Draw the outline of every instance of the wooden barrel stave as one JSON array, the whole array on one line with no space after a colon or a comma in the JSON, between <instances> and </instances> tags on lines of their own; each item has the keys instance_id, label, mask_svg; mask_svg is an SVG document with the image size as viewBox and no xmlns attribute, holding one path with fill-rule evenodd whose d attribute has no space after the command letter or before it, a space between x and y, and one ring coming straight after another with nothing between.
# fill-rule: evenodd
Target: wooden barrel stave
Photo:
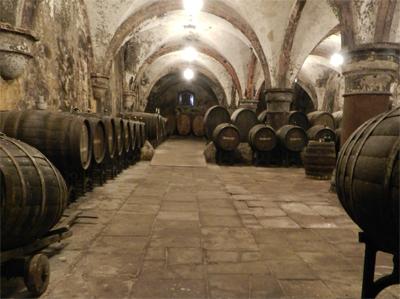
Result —
<instances>
[{"instance_id":1,"label":"wooden barrel stave","mask_svg":"<svg viewBox=\"0 0 400 299\"><path fill-rule=\"evenodd\" d=\"M20 141L10 138L4 136L0 136L1 140L0 151L1 153L0 158L2 206L1 215L1 250L7 250L22 246L34 241L49 231L60 219L66 207L68 198L67 193L67 188L64 180L59 172L45 156L36 149Z\"/></svg>"},{"instance_id":2,"label":"wooden barrel stave","mask_svg":"<svg viewBox=\"0 0 400 299\"><path fill-rule=\"evenodd\" d=\"M213 133L216 127L221 124L224 123L229 123L230 121L230 115L227 109L221 106L217 105L213 106L208 109L204 116L204 123L203 121L205 136L210 140L214 139L213 138Z\"/></svg>"}]
</instances>

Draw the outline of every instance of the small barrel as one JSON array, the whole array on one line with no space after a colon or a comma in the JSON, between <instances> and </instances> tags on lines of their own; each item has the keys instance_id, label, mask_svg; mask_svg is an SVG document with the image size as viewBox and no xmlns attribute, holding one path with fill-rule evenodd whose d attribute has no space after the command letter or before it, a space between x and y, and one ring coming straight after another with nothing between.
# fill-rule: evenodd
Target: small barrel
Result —
<instances>
[{"instance_id":1,"label":"small barrel","mask_svg":"<svg viewBox=\"0 0 400 299\"><path fill-rule=\"evenodd\" d=\"M275 130L271 127L263 124L260 124L255 126L250 130L248 138L250 147L254 150L265 152L270 151L274 149L277 143L277 138Z\"/></svg>"},{"instance_id":2,"label":"small barrel","mask_svg":"<svg viewBox=\"0 0 400 299\"><path fill-rule=\"evenodd\" d=\"M326 125L326 127L331 128L333 131L335 128L335 121L331 113L326 111L315 111L313 112L307 114L307 115L309 122L309 128L310 128L317 125Z\"/></svg>"},{"instance_id":3,"label":"small barrel","mask_svg":"<svg viewBox=\"0 0 400 299\"><path fill-rule=\"evenodd\" d=\"M173 135L175 133L176 129L176 121L174 115L170 114L169 114L166 116L167 120L167 133L168 131L169 135Z\"/></svg>"},{"instance_id":4,"label":"small barrel","mask_svg":"<svg viewBox=\"0 0 400 299\"><path fill-rule=\"evenodd\" d=\"M214 139L213 138L213 133L216 127L221 124L224 123L229 123L230 121L230 115L227 109L221 106L217 105L208 109L204 117L204 128L205 136L210 140Z\"/></svg>"},{"instance_id":5,"label":"small barrel","mask_svg":"<svg viewBox=\"0 0 400 299\"><path fill-rule=\"evenodd\" d=\"M296 125L302 128L306 131L309 129L309 122L308 118L306 114L300 111L291 111L289 114L288 120L288 124L292 125Z\"/></svg>"},{"instance_id":6,"label":"small barrel","mask_svg":"<svg viewBox=\"0 0 400 299\"><path fill-rule=\"evenodd\" d=\"M253 110L245 108L240 108L235 111L234 112L231 117L232 124L238 129L241 137L241 142L247 143L248 141L248 135L251 129L258 124L259 124L259 122L255 113Z\"/></svg>"},{"instance_id":7,"label":"small barrel","mask_svg":"<svg viewBox=\"0 0 400 299\"><path fill-rule=\"evenodd\" d=\"M132 139L131 132L131 128L129 124L129 120L123 119L124 135L124 148L123 150L125 153L129 153L131 150L131 145Z\"/></svg>"},{"instance_id":8,"label":"small barrel","mask_svg":"<svg viewBox=\"0 0 400 299\"><path fill-rule=\"evenodd\" d=\"M292 152L301 152L307 144L308 138L306 132L300 127L291 125L287 125L282 127L277 131L278 143L282 149L288 150Z\"/></svg>"},{"instance_id":9,"label":"small barrel","mask_svg":"<svg viewBox=\"0 0 400 299\"><path fill-rule=\"evenodd\" d=\"M204 134L204 117L201 115L197 115L193 120L192 129L195 136L202 137Z\"/></svg>"},{"instance_id":10,"label":"small barrel","mask_svg":"<svg viewBox=\"0 0 400 299\"><path fill-rule=\"evenodd\" d=\"M213 133L213 142L216 148L225 151L232 151L236 149L239 145L240 143L240 135L239 131L235 126L228 123L223 123L225 124L221 124L216 127Z\"/></svg>"},{"instance_id":11,"label":"small barrel","mask_svg":"<svg viewBox=\"0 0 400 299\"><path fill-rule=\"evenodd\" d=\"M329 142L319 142L310 140L302 155L305 172L307 178L315 179L320 180L330 180L336 163L336 156L335 143L331 141Z\"/></svg>"},{"instance_id":12,"label":"small barrel","mask_svg":"<svg viewBox=\"0 0 400 299\"><path fill-rule=\"evenodd\" d=\"M66 184L62 176L56 168L41 152L25 143L15 139L6 137L4 134L0 134L0 161L1 183L1 250L4 251L24 246L35 241L46 233L58 223L67 207L68 195Z\"/></svg>"},{"instance_id":13,"label":"small barrel","mask_svg":"<svg viewBox=\"0 0 400 299\"><path fill-rule=\"evenodd\" d=\"M307 135L309 140L318 141L322 141L327 136L325 135L329 135L331 141L336 142L336 136L335 132L331 129L322 125L312 126L307 132Z\"/></svg>"},{"instance_id":14,"label":"small barrel","mask_svg":"<svg viewBox=\"0 0 400 299\"><path fill-rule=\"evenodd\" d=\"M258 120L260 124L266 124L268 115L268 110L265 110L261 112L258 116Z\"/></svg>"},{"instance_id":15,"label":"small barrel","mask_svg":"<svg viewBox=\"0 0 400 299\"><path fill-rule=\"evenodd\" d=\"M177 129L179 134L183 136L188 136L186 135L190 134L191 128L191 122L190 117L186 114L180 114L177 118Z\"/></svg>"},{"instance_id":16,"label":"small barrel","mask_svg":"<svg viewBox=\"0 0 400 299\"><path fill-rule=\"evenodd\" d=\"M6 118L4 121L3 132L9 137L20 140L36 148L41 152L62 172L80 171L88 169L90 165L92 154L92 147L90 122L84 117L65 114L51 111L29 110L6 112ZM4 112L0 112L0 118L4 117Z\"/></svg>"},{"instance_id":17,"label":"small barrel","mask_svg":"<svg viewBox=\"0 0 400 299\"><path fill-rule=\"evenodd\" d=\"M399 256L399 175L400 167L399 163L400 151L400 106L392 110L373 118L362 125L350 136L340 151L336 165L336 186L339 199L343 207L352 219L377 246L379 250Z\"/></svg>"},{"instance_id":18,"label":"small barrel","mask_svg":"<svg viewBox=\"0 0 400 299\"><path fill-rule=\"evenodd\" d=\"M333 113L332 114L332 115L335 121L335 129L337 129L342 128L343 112L344 111L337 111Z\"/></svg>"}]
</instances>

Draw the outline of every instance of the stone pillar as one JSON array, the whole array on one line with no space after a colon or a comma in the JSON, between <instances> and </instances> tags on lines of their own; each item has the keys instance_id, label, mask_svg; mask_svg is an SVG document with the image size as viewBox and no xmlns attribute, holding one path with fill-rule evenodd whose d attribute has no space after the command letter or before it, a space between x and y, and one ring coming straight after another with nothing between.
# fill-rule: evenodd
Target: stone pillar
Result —
<instances>
[{"instance_id":1,"label":"stone pillar","mask_svg":"<svg viewBox=\"0 0 400 299\"><path fill-rule=\"evenodd\" d=\"M92 73L91 77L91 81L93 94L94 97L97 102L97 112L102 112L102 99L104 99L107 90L109 86L109 76L97 73Z\"/></svg>"},{"instance_id":2,"label":"stone pillar","mask_svg":"<svg viewBox=\"0 0 400 299\"><path fill-rule=\"evenodd\" d=\"M290 110L290 105L293 99L294 89L275 88L277 89L269 89L265 91L266 97L266 102L268 114L267 119L267 124L275 130L279 129L283 126L288 124L288 118Z\"/></svg>"},{"instance_id":3,"label":"stone pillar","mask_svg":"<svg viewBox=\"0 0 400 299\"><path fill-rule=\"evenodd\" d=\"M238 107L241 108L245 108L250 109L255 112L257 108L258 101L257 100L243 99L244 100L239 100L239 104Z\"/></svg>"},{"instance_id":4,"label":"stone pillar","mask_svg":"<svg viewBox=\"0 0 400 299\"><path fill-rule=\"evenodd\" d=\"M391 95L390 90L391 84L399 73L399 44L383 43L377 44L367 44L356 46L352 49L342 51L345 61L342 71L345 81L345 88L343 114L343 126L341 136L341 148L355 130L367 120L388 110L390 97Z\"/></svg>"}]
</instances>

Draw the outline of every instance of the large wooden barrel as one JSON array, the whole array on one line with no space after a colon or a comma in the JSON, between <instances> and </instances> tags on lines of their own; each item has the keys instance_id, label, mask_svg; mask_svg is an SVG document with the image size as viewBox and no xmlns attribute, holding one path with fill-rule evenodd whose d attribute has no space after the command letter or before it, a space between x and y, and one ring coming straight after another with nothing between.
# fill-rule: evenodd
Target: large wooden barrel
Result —
<instances>
[{"instance_id":1,"label":"large wooden barrel","mask_svg":"<svg viewBox=\"0 0 400 299\"><path fill-rule=\"evenodd\" d=\"M329 135L331 141L336 142L336 135L334 131L334 130L331 129L322 125L312 126L307 132L307 135L310 141L311 140L316 141L320 141L324 139L327 136L325 135Z\"/></svg>"},{"instance_id":2,"label":"large wooden barrel","mask_svg":"<svg viewBox=\"0 0 400 299\"><path fill-rule=\"evenodd\" d=\"M309 129L309 122L308 118L306 114L300 111L291 111L289 114L288 120L288 124L292 125L296 125L302 128L306 131Z\"/></svg>"},{"instance_id":3,"label":"large wooden barrel","mask_svg":"<svg viewBox=\"0 0 400 299\"><path fill-rule=\"evenodd\" d=\"M339 199L342 205L350 217L381 250L395 255L399 255L399 185L400 125L400 107L378 116L366 122L349 137L339 154L336 169L336 186Z\"/></svg>"},{"instance_id":4,"label":"large wooden barrel","mask_svg":"<svg viewBox=\"0 0 400 299\"><path fill-rule=\"evenodd\" d=\"M124 150L122 150L126 153L129 153L131 150L131 144L132 140L131 127L129 124L129 120L123 119L124 137Z\"/></svg>"},{"instance_id":5,"label":"large wooden barrel","mask_svg":"<svg viewBox=\"0 0 400 299\"><path fill-rule=\"evenodd\" d=\"M260 124L266 124L268 115L268 110L265 110L261 112L258 116L258 120Z\"/></svg>"},{"instance_id":6,"label":"large wooden barrel","mask_svg":"<svg viewBox=\"0 0 400 299\"><path fill-rule=\"evenodd\" d=\"M308 178L320 180L328 180L332 178L332 174L335 167L336 161L336 156L335 143L331 141L329 142L321 142L310 140L302 155L303 162L305 170L306 177Z\"/></svg>"},{"instance_id":7,"label":"large wooden barrel","mask_svg":"<svg viewBox=\"0 0 400 299\"><path fill-rule=\"evenodd\" d=\"M104 122L106 131L106 150L105 159L113 159L116 154L117 144L117 140L116 123L115 125L116 120L115 118L101 114L91 113L93 114L88 114L88 116L100 119Z\"/></svg>"},{"instance_id":8,"label":"large wooden barrel","mask_svg":"<svg viewBox=\"0 0 400 299\"><path fill-rule=\"evenodd\" d=\"M62 176L56 168L41 152L25 143L15 139L6 137L4 134L0 134L0 161L1 183L1 250L3 251L12 249L26 245L36 240L41 237L57 224L64 212L67 205L68 197L66 184Z\"/></svg>"},{"instance_id":9,"label":"large wooden barrel","mask_svg":"<svg viewBox=\"0 0 400 299\"><path fill-rule=\"evenodd\" d=\"M0 111L0 118L6 117L4 124L3 131L7 136L20 140L36 148L40 151L62 172L79 171L86 170L90 165L92 154L92 148L90 122L84 117L69 115L61 113L49 111L31 110L24 110L22 111L16 111L6 112L6 116Z\"/></svg>"},{"instance_id":10,"label":"large wooden barrel","mask_svg":"<svg viewBox=\"0 0 400 299\"><path fill-rule=\"evenodd\" d=\"M307 115L309 122L309 128L310 128L317 125L327 125L325 126L334 130L335 128L335 121L331 113L326 111L315 111L307 114Z\"/></svg>"},{"instance_id":11,"label":"large wooden barrel","mask_svg":"<svg viewBox=\"0 0 400 299\"><path fill-rule=\"evenodd\" d=\"M192 130L195 136L202 137L204 134L204 118L202 115L198 115L193 119Z\"/></svg>"},{"instance_id":12,"label":"large wooden barrel","mask_svg":"<svg viewBox=\"0 0 400 299\"><path fill-rule=\"evenodd\" d=\"M332 114L332 115L335 121L335 129L337 129L342 128L343 112L344 111L337 111L333 113Z\"/></svg>"},{"instance_id":13,"label":"large wooden barrel","mask_svg":"<svg viewBox=\"0 0 400 299\"><path fill-rule=\"evenodd\" d=\"M176 121L174 115L170 114L168 114L167 116L166 114L167 122L167 132L170 134L168 135L173 135L175 133L176 129Z\"/></svg>"},{"instance_id":14,"label":"large wooden barrel","mask_svg":"<svg viewBox=\"0 0 400 299\"><path fill-rule=\"evenodd\" d=\"M146 130L147 124L143 122L139 122L139 133L141 137L140 140L141 140L140 147L143 147L145 144L146 140L148 140L147 133L146 135Z\"/></svg>"},{"instance_id":15,"label":"large wooden barrel","mask_svg":"<svg viewBox=\"0 0 400 299\"><path fill-rule=\"evenodd\" d=\"M248 135L251 129L259 123L258 119L254 111L250 109L244 108L239 108L232 114L231 119L232 123L239 131L241 139L241 142L247 143L248 141Z\"/></svg>"},{"instance_id":16,"label":"large wooden barrel","mask_svg":"<svg viewBox=\"0 0 400 299\"><path fill-rule=\"evenodd\" d=\"M223 123L225 124L221 124L216 127L213 133L213 142L216 148L221 150L228 151L232 151L236 149L239 145L240 143L240 135L239 131L235 126L228 123Z\"/></svg>"},{"instance_id":17,"label":"large wooden barrel","mask_svg":"<svg viewBox=\"0 0 400 299\"><path fill-rule=\"evenodd\" d=\"M278 143L282 149L291 151L292 152L301 152L307 144L308 138L306 132L300 127L291 125L287 125L282 127L277 131Z\"/></svg>"},{"instance_id":18,"label":"large wooden barrel","mask_svg":"<svg viewBox=\"0 0 400 299\"><path fill-rule=\"evenodd\" d=\"M257 150L263 152L269 151L274 149L277 143L277 138L275 130L271 127L263 124L261 124L254 126L250 131L248 137L250 147L254 150Z\"/></svg>"},{"instance_id":19,"label":"large wooden barrel","mask_svg":"<svg viewBox=\"0 0 400 299\"><path fill-rule=\"evenodd\" d=\"M342 128L339 128L334 131L335 133L336 138L335 145L336 150L337 154L339 153L340 149L341 134Z\"/></svg>"},{"instance_id":20,"label":"large wooden barrel","mask_svg":"<svg viewBox=\"0 0 400 299\"><path fill-rule=\"evenodd\" d=\"M136 112L133 112L129 113L123 113L124 116L138 121L146 124L145 128L146 132L146 138L151 141L152 140L157 140L161 138L160 116L159 115L154 113Z\"/></svg>"},{"instance_id":21,"label":"large wooden barrel","mask_svg":"<svg viewBox=\"0 0 400 299\"><path fill-rule=\"evenodd\" d=\"M216 127L221 124L224 123L230 123L230 115L227 109L221 106L217 105L208 109L204 117L204 127L205 135L209 140L213 140L213 133Z\"/></svg>"},{"instance_id":22,"label":"large wooden barrel","mask_svg":"<svg viewBox=\"0 0 400 299\"><path fill-rule=\"evenodd\" d=\"M135 122L130 120L129 121L128 123L130 127L131 139L131 150L134 151L137 147L137 133L136 131Z\"/></svg>"},{"instance_id":23,"label":"large wooden barrel","mask_svg":"<svg viewBox=\"0 0 400 299\"><path fill-rule=\"evenodd\" d=\"M116 130L116 141L117 139L116 154L117 156L121 156L124 150L125 134L125 130L124 123L122 118L117 117L115 118L114 118Z\"/></svg>"},{"instance_id":24,"label":"large wooden barrel","mask_svg":"<svg viewBox=\"0 0 400 299\"><path fill-rule=\"evenodd\" d=\"M190 117L186 114L180 114L177 118L177 129L179 134L183 136L188 136L186 135L190 134L191 128L191 122Z\"/></svg>"}]
</instances>

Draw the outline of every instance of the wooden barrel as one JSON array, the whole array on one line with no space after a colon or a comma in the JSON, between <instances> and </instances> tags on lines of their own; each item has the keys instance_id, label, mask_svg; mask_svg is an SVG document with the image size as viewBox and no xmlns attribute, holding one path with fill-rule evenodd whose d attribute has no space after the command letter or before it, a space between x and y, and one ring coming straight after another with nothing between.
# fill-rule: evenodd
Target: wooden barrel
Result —
<instances>
[{"instance_id":1,"label":"wooden barrel","mask_svg":"<svg viewBox=\"0 0 400 299\"><path fill-rule=\"evenodd\" d=\"M301 152L307 144L308 138L306 132L300 127L291 125L287 125L282 127L277 131L278 143L282 149L288 150L292 152Z\"/></svg>"},{"instance_id":2,"label":"wooden barrel","mask_svg":"<svg viewBox=\"0 0 400 299\"><path fill-rule=\"evenodd\" d=\"M223 123L225 124L221 124L216 127L213 133L213 142L217 149L218 149L226 151L232 151L236 149L239 145L240 143L240 135L239 131L235 126L228 123Z\"/></svg>"},{"instance_id":3,"label":"wooden barrel","mask_svg":"<svg viewBox=\"0 0 400 299\"><path fill-rule=\"evenodd\" d=\"M335 129L337 129L342 128L343 112L344 111L337 111L333 113L332 114L332 115L335 121Z\"/></svg>"},{"instance_id":4,"label":"wooden barrel","mask_svg":"<svg viewBox=\"0 0 400 299\"><path fill-rule=\"evenodd\" d=\"M193 120L192 129L195 136L202 137L204 134L204 117L200 115L197 115Z\"/></svg>"},{"instance_id":5,"label":"wooden barrel","mask_svg":"<svg viewBox=\"0 0 400 299\"><path fill-rule=\"evenodd\" d=\"M250 130L248 138L250 147L254 150L257 150L262 152L266 152L274 149L277 143L277 138L275 130L271 127L263 124L260 124L255 126Z\"/></svg>"},{"instance_id":6,"label":"wooden barrel","mask_svg":"<svg viewBox=\"0 0 400 299\"><path fill-rule=\"evenodd\" d=\"M92 154L91 131L89 122L86 118L79 116L75 116L51 111L29 110L13 111L7 114L4 125L4 133L9 137L20 140L36 148L40 151L62 172L79 171L86 170L90 165ZM0 118L4 118L4 114L0 111Z\"/></svg>"},{"instance_id":7,"label":"wooden barrel","mask_svg":"<svg viewBox=\"0 0 400 299\"><path fill-rule=\"evenodd\" d=\"M339 154L336 169L336 186L339 199L342 205L350 217L381 250L395 255L399 255L399 187L400 125L400 106L393 110L382 114L366 122L353 133L346 142Z\"/></svg>"},{"instance_id":8,"label":"wooden barrel","mask_svg":"<svg viewBox=\"0 0 400 299\"><path fill-rule=\"evenodd\" d=\"M325 135L329 135L331 141L336 142L336 137L335 132L331 129L322 125L312 126L307 132L307 135L309 140L318 141L325 140L323 139L327 136Z\"/></svg>"},{"instance_id":9,"label":"wooden barrel","mask_svg":"<svg viewBox=\"0 0 400 299\"><path fill-rule=\"evenodd\" d=\"M130 120L129 121L128 123L130 127L131 139L131 150L134 151L137 147L137 133L136 131L135 122Z\"/></svg>"},{"instance_id":10,"label":"wooden barrel","mask_svg":"<svg viewBox=\"0 0 400 299\"><path fill-rule=\"evenodd\" d=\"M251 129L258 124L259 124L259 122L255 113L253 110L245 108L239 108L232 114L231 119L232 123L239 131L241 139L240 141L246 143L248 142L248 135Z\"/></svg>"},{"instance_id":11,"label":"wooden barrel","mask_svg":"<svg viewBox=\"0 0 400 299\"><path fill-rule=\"evenodd\" d=\"M106 156L107 148L107 137L106 126L104 122L101 118L95 117L88 113L81 113L80 116L87 118L90 123L91 128L92 156L91 163L98 164L102 163Z\"/></svg>"},{"instance_id":12,"label":"wooden barrel","mask_svg":"<svg viewBox=\"0 0 400 299\"><path fill-rule=\"evenodd\" d=\"M336 156L335 143L331 141L329 142L321 142L310 140L302 155L303 162L305 170L306 177L308 178L320 180L330 180L336 163Z\"/></svg>"},{"instance_id":13,"label":"wooden barrel","mask_svg":"<svg viewBox=\"0 0 400 299\"><path fill-rule=\"evenodd\" d=\"M1 183L1 251L9 250L29 244L41 237L57 224L64 212L67 205L68 197L66 184L62 176L56 168L41 152L25 143L15 139L6 137L4 134L0 134L0 161Z\"/></svg>"},{"instance_id":14,"label":"wooden barrel","mask_svg":"<svg viewBox=\"0 0 400 299\"><path fill-rule=\"evenodd\" d=\"M191 122L190 117L186 114L180 114L177 118L177 129L179 134L183 136L188 136L186 135L190 134L191 128Z\"/></svg>"},{"instance_id":15,"label":"wooden barrel","mask_svg":"<svg viewBox=\"0 0 400 299\"><path fill-rule=\"evenodd\" d=\"M334 130L336 138L335 144L336 152L338 154L340 150L341 134L342 128L341 128Z\"/></svg>"},{"instance_id":16,"label":"wooden barrel","mask_svg":"<svg viewBox=\"0 0 400 299\"><path fill-rule=\"evenodd\" d=\"M146 138L151 141L152 140L157 140L161 138L160 116L158 114L152 113L136 112L133 112L129 113L123 113L124 116L138 121L146 124L145 128L146 132Z\"/></svg>"},{"instance_id":17,"label":"wooden barrel","mask_svg":"<svg viewBox=\"0 0 400 299\"><path fill-rule=\"evenodd\" d=\"M117 144L117 139L116 124L115 126L116 119L102 114L90 113L92 114L88 114L88 116L100 119L104 122L106 131L106 151L105 158L106 160L111 159L113 159L116 154Z\"/></svg>"},{"instance_id":18,"label":"wooden barrel","mask_svg":"<svg viewBox=\"0 0 400 299\"><path fill-rule=\"evenodd\" d=\"M168 131L169 135L173 135L175 133L176 129L176 121L174 115L170 114L169 114L166 116L167 120L167 133Z\"/></svg>"},{"instance_id":19,"label":"wooden barrel","mask_svg":"<svg viewBox=\"0 0 400 299\"><path fill-rule=\"evenodd\" d=\"M123 130L124 138L124 147L123 151L128 154L131 150L131 145L132 139L131 132L131 128L129 124L129 120L123 119L123 126L124 132Z\"/></svg>"},{"instance_id":20,"label":"wooden barrel","mask_svg":"<svg viewBox=\"0 0 400 299\"><path fill-rule=\"evenodd\" d=\"M116 117L118 118L114 118L116 130L116 138L117 142L116 153L117 156L121 156L124 150L125 131L124 126L123 120L124 119Z\"/></svg>"},{"instance_id":21,"label":"wooden barrel","mask_svg":"<svg viewBox=\"0 0 400 299\"><path fill-rule=\"evenodd\" d=\"M315 111L313 112L307 114L307 115L309 122L309 128L310 128L317 125L327 125L325 126L334 130L335 128L335 121L331 113L326 111Z\"/></svg>"},{"instance_id":22,"label":"wooden barrel","mask_svg":"<svg viewBox=\"0 0 400 299\"><path fill-rule=\"evenodd\" d=\"M292 111L289 113L288 124L292 125L296 125L302 128L306 131L309 129L309 122L308 118L306 114L300 111Z\"/></svg>"},{"instance_id":23,"label":"wooden barrel","mask_svg":"<svg viewBox=\"0 0 400 299\"><path fill-rule=\"evenodd\" d=\"M161 137L164 138L168 135L169 135L168 128L167 129L167 124L168 120L160 115L159 116L161 131Z\"/></svg>"},{"instance_id":24,"label":"wooden barrel","mask_svg":"<svg viewBox=\"0 0 400 299\"><path fill-rule=\"evenodd\" d=\"M146 140L148 140L146 133L146 130L147 124L143 122L139 122L139 133L141 137L140 140L141 140L140 147L143 147L145 144Z\"/></svg>"},{"instance_id":25,"label":"wooden barrel","mask_svg":"<svg viewBox=\"0 0 400 299\"><path fill-rule=\"evenodd\" d=\"M133 122L136 138L136 144L135 148L141 148L143 146L142 141L143 143L142 136L142 130L141 123L136 121Z\"/></svg>"},{"instance_id":26,"label":"wooden barrel","mask_svg":"<svg viewBox=\"0 0 400 299\"><path fill-rule=\"evenodd\" d=\"M261 112L258 116L258 120L260 124L266 124L268 115L268 110L265 110Z\"/></svg>"},{"instance_id":27,"label":"wooden barrel","mask_svg":"<svg viewBox=\"0 0 400 299\"><path fill-rule=\"evenodd\" d=\"M230 115L228 111L228 110L221 106L217 105L208 109L204 117L204 130L206 137L210 140L214 139L213 138L213 133L216 127L221 124L224 123L230 123Z\"/></svg>"}]
</instances>

